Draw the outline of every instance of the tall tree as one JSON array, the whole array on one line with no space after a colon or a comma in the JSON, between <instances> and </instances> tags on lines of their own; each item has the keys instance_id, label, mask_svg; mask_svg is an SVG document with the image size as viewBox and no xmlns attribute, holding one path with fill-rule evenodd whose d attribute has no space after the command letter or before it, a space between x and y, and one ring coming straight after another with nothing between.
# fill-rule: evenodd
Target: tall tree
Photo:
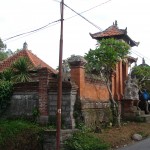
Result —
<instances>
[{"instance_id":1,"label":"tall tree","mask_svg":"<svg viewBox=\"0 0 150 150\"><path fill-rule=\"evenodd\" d=\"M150 89L150 66L146 65L140 65L138 66L133 67L132 72L132 77L136 77L137 81L138 81L138 85L140 89L146 89L150 91L149 87Z\"/></svg>"},{"instance_id":2,"label":"tall tree","mask_svg":"<svg viewBox=\"0 0 150 150\"><path fill-rule=\"evenodd\" d=\"M2 61L8 57L7 53L3 51L0 51L0 61Z\"/></svg>"},{"instance_id":3,"label":"tall tree","mask_svg":"<svg viewBox=\"0 0 150 150\"><path fill-rule=\"evenodd\" d=\"M3 50L7 49L6 48L6 43L5 45L1 39L0 37L0 51Z\"/></svg>"},{"instance_id":4,"label":"tall tree","mask_svg":"<svg viewBox=\"0 0 150 150\"><path fill-rule=\"evenodd\" d=\"M107 86L107 88L111 97L110 98L114 114L113 113L113 118L115 123L117 122L120 127L120 114L117 108L118 108L117 102L114 99L111 89L111 80L112 74L115 70L116 64L122 59L129 54L129 49L130 49L129 45L122 41L111 38L112 39L104 39L100 41L98 41L98 45L95 50L90 50L89 52L85 54L85 58L88 62L86 67L87 71L87 72L96 74L102 77L104 80ZM116 114L116 119L115 117Z\"/></svg>"},{"instance_id":5,"label":"tall tree","mask_svg":"<svg viewBox=\"0 0 150 150\"><path fill-rule=\"evenodd\" d=\"M1 39L0 37L0 61L1 61L7 58L7 53L5 51L6 47L6 43L5 45Z\"/></svg>"}]
</instances>

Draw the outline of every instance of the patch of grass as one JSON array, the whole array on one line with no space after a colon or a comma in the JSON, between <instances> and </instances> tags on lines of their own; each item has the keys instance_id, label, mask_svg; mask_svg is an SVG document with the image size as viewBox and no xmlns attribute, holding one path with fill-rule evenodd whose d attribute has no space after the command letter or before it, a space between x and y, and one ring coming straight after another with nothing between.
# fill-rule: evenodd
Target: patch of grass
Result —
<instances>
[{"instance_id":1,"label":"patch of grass","mask_svg":"<svg viewBox=\"0 0 150 150\"><path fill-rule=\"evenodd\" d=\"M14 121L6 120L0 120L0 149L5 147L5 149L9 150L10 147L10 149L12 148L16 150L21 150L21 148L25 145L33 145L33 144L34 143L34 145L38 143L39 141L40 143L40 134L42 131L42 129L35 124L30 123L30 122L19 120L12 120ZM29 139L32 139L32 141L31 140Z\"/></svg>"},{"instance_id":2,"label":"patch of grass","mask_svg":"<svg viewBox=\"0 0 150 150\"><path fill-rule=\"evenodd\" d=\"M78 131L74 133L71 138L67 139L64 144L65 150L107 150L109 149L109 145L101 140L97 137L91 133L87 132Z\"/></svg>"}]
</instances>

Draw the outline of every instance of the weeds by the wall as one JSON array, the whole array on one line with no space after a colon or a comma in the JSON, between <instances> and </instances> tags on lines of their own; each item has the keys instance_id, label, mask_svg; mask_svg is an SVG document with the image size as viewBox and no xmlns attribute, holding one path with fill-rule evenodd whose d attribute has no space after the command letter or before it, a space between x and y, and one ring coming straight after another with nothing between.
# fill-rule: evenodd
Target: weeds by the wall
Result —
<instances>
[{"instance_id":1,"label":"weeds by the wall","mask_svg":"<svg viewBox=\"0 0 150 150\"><path fill-rule=\"evenodd\" d=\"M108 150L109 148L109 144L105 143L100 139L91 133L84 129L85 130L78 131L73 134L72 137L71 137L64 142L64 146L65 150Z\"/></svg>"}]
</instances>

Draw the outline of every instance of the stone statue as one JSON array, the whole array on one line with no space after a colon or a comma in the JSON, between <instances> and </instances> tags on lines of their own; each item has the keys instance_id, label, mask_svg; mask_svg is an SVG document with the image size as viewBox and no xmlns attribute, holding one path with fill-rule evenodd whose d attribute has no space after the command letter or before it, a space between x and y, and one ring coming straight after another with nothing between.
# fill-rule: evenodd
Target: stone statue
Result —
<instances>
[{"instance_id":1,"label":"stone statue","mask_svg":"<svg viewBox=\"0 0 150 150\"><path fill-rule=\"evenodd\" d=\"M70 81L70 70L68 62L65 60L63 60L62 67L62 80L65 81Z\"/></svg>"},{"instance_id":2,"label":"stone statue","mask_svg":"<svg viewBox=\"0 0 150 150\"><path fill-rule=\"evenodd\" d=\"M139 100L139 93L138 95L139 89L137 84L137 80L134 78L133 80L131 77L131 75L129 75L127 81L125 83L125 88L124 99L127 100Z\"/></svg>"}]
</instances>

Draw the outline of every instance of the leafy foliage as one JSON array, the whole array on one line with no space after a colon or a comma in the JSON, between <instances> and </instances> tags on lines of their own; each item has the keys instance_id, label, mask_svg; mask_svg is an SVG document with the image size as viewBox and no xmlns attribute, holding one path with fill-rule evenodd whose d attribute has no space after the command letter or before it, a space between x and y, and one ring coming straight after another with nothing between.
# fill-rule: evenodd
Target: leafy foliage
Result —
<instances>
[{"instance_id":1,"label":"leafy foliage","mask_svg":"<svg viewBox=\"0 0 150 150\"><path fill-rule=\"evenodd\" d=\"M146 88L150 82L149 83L150 79L150 66L146 65L142 66L144 65L140 66L142 65L138 66L135 66L133 69L132 73L132 77L136 77L138 80L139 88L143 89L144 88L149 89L147 88Z\"/></svg>"},{"instance_id":2,"label":"leafy foliage","mask_svg":"<svg viewBox=\"0 0 150 150\"><path fill-rule=\"evenodd\" d=\"M1 39L0 37L0 50L5 49L6 49L6 46Z\"/></svg>"},{"instance_id":3,"label":"leafy foliage","mask_svg":"<svg viewBox=\"0 0 150 150\"><path fill-rule=\"evenodd\" d=\"M0 74L0 114L2 114L6 109L10 101L10 100L12 93L13 87L13 83L20 82L26 82L30 81L30 76L29 71L31 67L31 65L28 60L27 58L23 57L20 58L16 61L15 61L11 67L6 69L1 73Z\"/></svg>"},{"instance_id":4,"label":"leafy foliage","mask_svg":"<svg viewBox=\"0 0 150 150\"><path fill-rule=\"evenodd\" d=\"M15 82L27 82L31 80L30 77L29 70L30 70L32 66L28 59L25 57L20 57L19 59L12 64L11 68L12 68L14 73L13 80Z\"/></svg>"},{"instance_id":5,"label":"leafy foliage","mask_svg":"<svg viewBox=\"0 0 150 150\"><path fill-rule=\"evenodd\" d=\"M103 39L102 41L98 41L99 46L97 46L95 50L91 50L87 53L85 54L85 58L88 62L87 66L86 67L87 71L90 72L99 74L102 73L108 76L108 75L110 76L118 61L122 59L128 54L129 54L129 46L125 43L118 40L112 39Z\"/></svg>"},{"instance_id":6,"label":"leafy foliage","mask_svg":"<svg viewBox=\"0 0 150 150\"><path fill-rule=\"evenodd\" d=\"M6 52L0 51L0 61L1 61L7 58L8 57Z\"/></svg>"},{"instance_id":7,"label":"leafy foliage","mask_svg":"<svg viewBox=\"0 0 150 150\"><path fill-rule=\"evenodd\" d=\"M102 77L107 86L107 88L111 97L110 99L111 101L112 107L113 109L118 107L118 106L114 99L111 89L111 78L112 74L115 70L116 65L120 60L124 59L127 54L129 54L129 48L130 48L128 44L119 40L116 40L112 38L108 39L103 39L100 41L98 41L98 45L95 50L90 50L86 55L85 53L85 58L88 62L86 66L86 71L90 73L96 74ZM113 116L115 116L115 114L117 114L119 119L119 113L117 108L116 111L117 113L114 113ZM115 112L114 110L113 112ZM120 124L119 122L118 124Z\"/></svg>"},{"instance_id":8,"label":"leafy foliage","mask_svg":"<svg viewBox=\"0 0 150 150\"><path fill-rule=\"evenodd\" d=\"M0 61L1 61L8 57L7 54L8 53L4 51L6 48L6 46L1 39L0 37Z\"/></svg>"},{"instance_id":9,"label":"leafy foliage","mask_svg":"<svg viewBox=\"0 0 150 150\"><path fill-rule=\"evenodd\" d=\"M1 74L0 72L0 79L6 81L12 81L12 78L14 74L12 69L10 68L5 69Z\"/></svg>"},{"instance_id":10,"label":"leafy foliage","mask_svg":"<svg viewBox=\"0 0 150 150\"><path fill-rule=\"evenodd\" d=\"M11 121L13 120L0 120L0 149L10 150L11 149L21 150L24 149L42 149L40 144L41 138L42 128L41 128L34 124L27 122L28 121L17 120Z\"/></svg>"},{"instance_id":11,"label":"leafy foliage","mask_svg":"<svg viewBox=\"0 0 150 150\"><path fill-rule=\"evenodd\" d=\"M105 143L97 137L95 136L91 133L86 132L82 131L78 131L74 133L71 138L70 138L65 141L65 150L107 150L109 149L109 145Z\"/></svg>"},{"instance_id":12,"label":"leafy foliage","mask_svg":"<svg viewBox=\"0 0 150 150\"><path fill-rule=\"evenodd\" d=\"M12 82L6 81L0 81L0 114L2 114L6 109L10 102L10 98L12 94L13 85Z\"/></svg>"}]
</instances>

